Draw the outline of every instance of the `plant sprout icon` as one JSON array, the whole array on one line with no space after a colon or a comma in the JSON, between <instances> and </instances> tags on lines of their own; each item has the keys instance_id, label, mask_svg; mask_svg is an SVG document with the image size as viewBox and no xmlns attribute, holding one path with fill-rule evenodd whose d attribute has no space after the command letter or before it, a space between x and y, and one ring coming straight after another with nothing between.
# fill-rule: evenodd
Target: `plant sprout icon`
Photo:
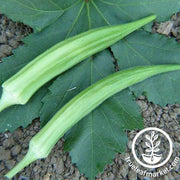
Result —
<instances>
[{"instance_id":1,"label":"plant sprout icon","mask_svg":"<svg viewBox=\"0 0 180 180\"><path fill-rule=\"evenodd\" d=\"M150 136L146 134L145 136L148 141L148 143L146 140L145 144L148 148L145 150L147 153L151 153L149 154L142 154L143 160L149 164L154 164L158 163L161 159L162 154L156 154L156 151L157 153L160 149L158 147L160 144L160 140L156 140L158 139L158 134L155 135L155 131L152 131L151 134L151 136Z\"/></svg>"}]
</instances>

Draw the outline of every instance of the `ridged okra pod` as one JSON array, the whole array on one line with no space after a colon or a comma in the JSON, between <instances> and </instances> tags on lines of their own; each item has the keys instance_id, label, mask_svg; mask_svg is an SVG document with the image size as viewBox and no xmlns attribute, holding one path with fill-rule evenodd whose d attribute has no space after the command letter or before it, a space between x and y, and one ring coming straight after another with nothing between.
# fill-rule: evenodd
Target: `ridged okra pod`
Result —
<instances>
[{"instance_id":1,"label":"ridged okra pod","mask_svg":"<svg viewBox=\"0 0 180 180\"><path fill-rule=\"evenodd\" d=\"M115 73L97 82L93 85L89 87L77 95L58 111L48 123L41 129L39 133L34 136L31 140L29 146L29 150L27 154L22 161L9 172L5 177L11 178L18 172L23 168L29 164L37 159L47 157L53 147L57 142L72 126L98 106L104 101L111 96L124 89L128 87L154 75L169 71L180 70L180 65L157 65L155 66L150 66L138 67L125 70Z\"/></svg>"},{"instance_id":2,"label":"ridged okra pod","mask_svg":"<svg viewBox=\"0 0 180 180\"><path fill-rule=\"evenodd\" d=\"M153 20L157 17L153 15L133 22L121 25L109 26L91 30L78 35L63 41L57 44L46 51L42 54L37 57L28 64L12 77L8 80L2 84L3 92L0 102L0 111L12 105L19 104L24 105L31 97L40 87L53 78L90 56L110 46L132 32Z\"/></svg>"}]
</instances>

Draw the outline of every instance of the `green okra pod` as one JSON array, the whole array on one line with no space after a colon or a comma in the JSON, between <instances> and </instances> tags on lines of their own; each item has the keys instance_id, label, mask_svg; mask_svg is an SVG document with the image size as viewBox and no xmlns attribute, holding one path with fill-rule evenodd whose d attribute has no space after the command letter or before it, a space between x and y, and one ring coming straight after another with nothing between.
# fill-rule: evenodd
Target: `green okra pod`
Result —
<instances>
[{"instance_id":1,"label":"green okra pod","mask_svg":"<svg viewBox=\"0 0 180 180\"><path fill-rule=\"evenodd\" d=\"M130 33L148 23L157 17L154 15L133 22L121 25L109 26L91 30L68 39L61 42L52 47L37 57L28 64L12 77L2 84L3 92L0 102L0 111L12 105L19 104L24 105L38 89L47 82L58 75L67 70L76 64L80 62L86 58L108 47L121 39Z\"/></svg>"},{"instance_id":2,"label":"green okra pod","mask_svg":"<svg viewBox=\"0 0 180 180\"><path fill-rule=\"evenodd\" d=\"M38 159L47 157L53 147L57 142L72 126L98 106L104 101L111 96L120 91L132 85L142 81L147 78L165 72L177 70L180 70L180 65L154 65L156 66L151 66L137 67L117 72L97 82L83 91L77 95L58 111L53 117L31 140L29 146L29 150L23 160L8 173L7 172L6 177L11 178L22 169L29 164L34 161Z\"/></svg>"}]
</instances>

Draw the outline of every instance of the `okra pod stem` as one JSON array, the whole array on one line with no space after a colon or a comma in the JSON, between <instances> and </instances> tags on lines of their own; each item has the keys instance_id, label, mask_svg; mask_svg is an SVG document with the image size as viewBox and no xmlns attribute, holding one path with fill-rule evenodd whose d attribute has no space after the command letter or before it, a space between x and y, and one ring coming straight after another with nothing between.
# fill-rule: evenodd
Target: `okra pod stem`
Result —
<instances>
[{"instance_id":1,"label":"okra pod stem","mask_svg":"<svg viewBox=\"0 0 180 180\"><path fill-rule=\"evenodd\" d=\"M125 70L115 73L97 82L86 89L77 95L58 111L48 123L41 129L39 133L34 136L31 140L29 146L29 150L27 154L23 160L8 173L7 172L6 177L11 178L22 169L29 164L37 159L47 157L53 147L57 142L72 126L98 106L107 99L111 96L124 89L132 85L142 81L147 78L165 72L177 70L180 70L180 65L157 65L151 66L138 67Z\"/></svg>"},{"instance_id":2,"label":"okra pod stem","mask_svg":"<svg viewBox=\"0 0 180 180\"><path fill-rule=\"evenodd\" d=\"M109 26L91 30L78 35L63 41L57 44L46 51L42 54L37 57L23 68L11 78L2 84L3 92L0 102L0 111L12 105L18 104L22 105L26 103L37 90L47 82L58 75L90 56L110 46L132 32L150 22L157 17L153 15L133 22L121 25Z\"/></svg>"}]
</instances>

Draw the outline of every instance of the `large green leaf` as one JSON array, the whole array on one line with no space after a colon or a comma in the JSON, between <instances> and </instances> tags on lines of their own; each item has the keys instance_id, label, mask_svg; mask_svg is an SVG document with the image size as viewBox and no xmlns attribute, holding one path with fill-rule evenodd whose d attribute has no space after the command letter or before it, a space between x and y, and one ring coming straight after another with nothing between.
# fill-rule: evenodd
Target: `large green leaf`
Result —
<instances>
[{"instance_id":1,"label":"large green leaf","mask_svg":"<svg viewBox=\"0 0 180 180\"><path fill-rule=\"evenodd\" d=\"M5 0L7 1L0 0L0 10L15 20L20 20L32 26L36 31L43 29L41 32L31 35L24 39L25 45L17 50L14 51L14 55L8 59L4 59L4 62L0 64L0 84L39 54L58 42L70 36L74 35L92 28L112 24L118 24L127 22L147 16L153 13L158 16L158 21L168 19L170 15L177 11L179 7L179 0L150 0L136 0L132 1L128 0L91 0L87 1L83 0L50 0L60 8L56 8L53 5L47 10L54 11L46 14L47 18L43 19L42 23L36 24L38 20L41 21L40 16L32 21L23 15L18 10L18 17L13 15L15 7L19 1ZM142 123L138 109L128 90L126 90L108 100L69 131L67 135L67 142L66 147L72 156L72 161L78 165L81 171L86 173L92 180L96 173L101 171L106 163L110 162L115 153L122 151L127 140L123 131L125 129L142 128ZM42 112L44 112L41 116L44 123L54 114L57 109L61 107L71 98L80 91L97 80L113 72L110 60L109 51L105 51L82 63L78 66L81 70L76 72L76 68L72 69L58 78L50 88L50 91L43 100L44 104ZM30 102L35 109L30 109L28 105L21 109L21 116L18 108L8 109L0 114L0 122L4 123L2 126L0 123L0 130L3 131L6 127L4 122L7 120L7 124L14 126L6 129L12 130L21 125L24 126L31 122L31 118L37 117L41 104L40 100L43 95L40 91L34 95ZM44 10L45 4L49 3L49 0L44 0L41 4L36 0L36 5L39 9ZM21 7L21 11L28 15L29 11L26 11L26 8ZM106 133L111 131L112 126L114 132L107 137ZM16 116L19 120L18 124L13 123ZM100 143L100 135L103 134L104 139ZM102 153L101 146L104 153L101 160L100 152ZM24 0L20 1L25 4L30 2ZM25 113L28 118L23 118ZM103 131L102 126L108 131ZM82 160L78 158L81 154ZM77 73L73 76L73 71ZM78 125L79 132L76 131ZM41 89L44 93L45 88ZM77 145L80 144L81 150ZM102 145L104 140L106 144ZM84 75L82 70L85 70ZM63 76L66 80L64 82ZM89 164L86 163L88 159ZM108 149L109 153L105 150ZM121 139L117 139L116 136ZM62 10L63 13L61 17ZM30 24L30 22L35 24ZM72 78L73 81L71 85ZM48 101L53 104L48 103Z\"/></svg>"},{"instance_id":2,"label":"large green leaf","mask_svg":"<svg viewBox=\"0 0 180 180\"><path fill-rule=\"evenodd\" d=\"M0 0L0 11L4 13L9 17L15 21L18 21L23 22L35 29L33 30L39 31L43 29L45 27L51 24L56 20L62 15L63 11L58 0L53 1L49 0L29 0L31 1L25 0Z\"/></svg>"},{"instance_id":3,"label":"large green leaf","mask_svg":"<svg viewBox=\"0 0 180 180\"><path fill-rule=\"evenodd\" d=\"M88 0L90 1L82 0L30 0L32 1L24 0L0 0L0 10L4 13L9 17L16 21L20 21L25 23L29 25L38 31L42 29L52 23L56 20L59 19L63 12L67 12L77 4L86 2L86 7L83 9L80 8L78 14L72 13L71 16L75 19L74 23L76 23L76 20L81 16L81 12L85 12L86 16L91 22L91 27L96 27L103 24L118 24L124 22L131 21L136 19L141 18L150 14L157 14L157 20L160 21L167 20L171 15L179 10L179 0L150 0L152 1L146 0L110 0L112 1L104 0ZM60 26L62 29L62 26L66 26L67 21L66 23ZM87 19L84 23L88 23ZM68 20L72 23L71 19ZM82 26L79 27L82 28Z\"/></svg>"},{"instance_id":4,"label":"large green leaf","mask_svg":"<svg viewBox=\"0 0 180 180\"><path fill-rule=\"evenodd\" d=\"M68 37L79 33L88 30L91 26L95 27L96 26L104 25L105 21L104 20L99 13L94 7L94 5L80 1L65 0L61 0L61 6L65 13L54 23L47 27L42 31L38 33L31 35L23 39L25 45L13 51L14 55L10 57L3 60L3 63L0 64L0 85L9 78L30 61L50 47L58 42L63 40ZM20 116L16 111L16 107L13 111L8 108L7 112L6 118L3 116L4 112L0 113L0 122L4 123L4 119L8 124L12 124L14 116L19 117L19 125L26 126L28 121L29 123L33 120L29 118L25 120L23 116ZM34 100L34 107L38 106L39 108L41 105L41 101L40 103L39 98L35 93ZM36 111L28 112L32 115L28 117L38 117L38 113ZM2 6L8 9L8 5L3 1L1 2L0 11ZM10 127L6 129L12 130L18 127L17 124L14 123L14 127ZM93 14L93 21L91 21L90 14L90 9ZM4 132L4 128L0 126L0 132ZM22 114L26 113L25 109L20 113ZM10 113L8 111L12 112Z\"/></svg>"},{"instance_id":5,"label":"large green leaf","mask_svg":"<svg viewBox=\"0 0 180 180\"><path fill-rule=\"evenodd\" d=\"M71 156L72 162L77 164L81 172L83 172L90 179L94 179L95 175L103 170L106 164L111 162L116 152L124 152L126 146L127 138L124 129L139 129L143 127L143 122L139 112L139 107L137 106L128 90L126 90L112 97L106 101L87 116L76 125L66 134L65 149L69 151ZM52 116L56 112L67 102L78 93L98 80L112 73L113 69L112 58L108 50L106 50L98 54L76 66L76 67L60 76L50 87L50 92L43 100L44 104L41 113L41 122L42 120L44 125Z\"/></svg>"},{"instance_id":6,"label":"large green leaf","mask_svg":"<svg viewBox=\"0 0 180 180\"><path fill-rule=\"evenodd\" d=\"M9 58L5 59L3 63L0 64L0 84L10 77L31 60L44 51L53 45L62 40L70 36L74 35L92 28L109 24L117 24L128 21L142 17L146 16L149 14L154 13L158 15L159 21L162 17L166 17L171 13L176 12L178 5L178 1L150 1L145 0L139 1L124 1L114 0L110 2L102 0L90 1L61 0L59 1L51 1L53 4L58 2L58 6L65 12L61 17L57 18L56 22L47 27L42 31L38 33L30 35L30 36L24 39L25 45L14 51L14 55ZM14 3L18 4L19 1L10 1L8 0L4 1L0 0L0 10L7 14L12 18L14 18L14 16L11 17L10 14L13 14L15 8ZM0 120L2 123L2 119L8 119L12 122L14 116L19 117L19 121L21 125L25 126L24 122L26 121L30 123L32 119L25 120L16 113L16 107L13 113L7 113L8 117L4 118L3 113L0 113ZM40 107L39 97L35 94L34 99L34 107ZM44 1L47 2L43 5L39 3L40 1L35 2L37 7L41 8L48 4L49 1ZM37 117L38 115L37 111L32 111L30 117ZM11 130L18 127L15 123L13 128L7 128ZM26 11L26 8L23 6L20 11ZM131 15L132 19L131 19L129 15L123 13L126 12ZM0 132L4 131L4 127L3 130L0 125ZM22 20L27 20L25 18L21 16ZM26 1L21 1L23 3L29 3ZM148 10L144 7L148 7ZM165 7L169 7L168 9Z\"/></svg>"},{"instance_id":7,"label":"large green leaf","mask_svg":"<svg viewBox=\"0 0 180 180\"><path fill-rule=\"evenodd\" d=\"M139 31L123 39L123 40L112 47L113 52L118 61L119 65L121 69L125 69L131 67L144 65L171 64L180 64L180 45L175 40L166 38L166 37L160 35L147 33L142 31ZM180 103L180 72L178 71L176 72L172 72L159 75L151 78L145 81L131 87L130 89L138 96L143 93L147 96L149 100L155 103L163 106L170 102L171 104L176 102Z\"/></svg>"}]
</instances>

